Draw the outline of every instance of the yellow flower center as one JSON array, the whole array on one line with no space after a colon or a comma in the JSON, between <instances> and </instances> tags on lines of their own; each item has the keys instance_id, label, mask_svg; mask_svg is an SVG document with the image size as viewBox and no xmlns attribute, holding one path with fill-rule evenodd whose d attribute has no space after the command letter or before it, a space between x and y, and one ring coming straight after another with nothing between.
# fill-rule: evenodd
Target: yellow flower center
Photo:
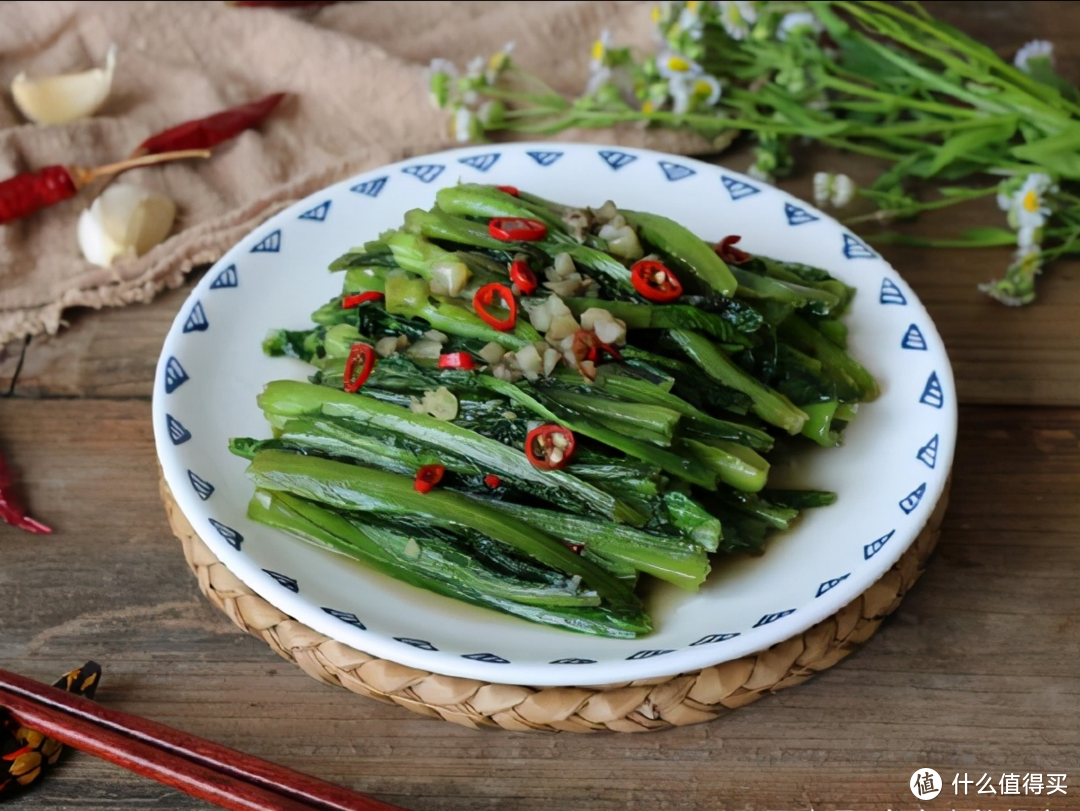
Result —
<instances>
[{"instance_id":1,"label":"yellow flower center","mask_svg":"<svg viewBox=\"0 0 1080 811\"><path fill-rule=\"evenodd\" d=\"M655 109L654 103L650 101L646 101L642 104L641 111L642 113L649 114L654 113Z\"/></svg>"},{"instance_id":2,"label":"yellow flower center","mask_svg":"<svg viewBox=\"0 0 1080 811\"><path fill-rule=\"evenodd\" d=\"M686 8L692 13L696 14L700 5L700 0L689 0L686 4Z\"/></svg>"},{"instance_id":3,"label":"yellow flower center","mask_svg":"<svg viewBox=\"0 0 1080 811\"><path fill-rule=\"evenodd\" d=\"M661 9L659 5L654 5L651 11L651 16L652 20L655 24L659 24L661 19Z\"/></svg>"},{"instance_id":4,"label":"yellow flower center","mask_svg":"<svg viewBox=\"0 0 1080 811\"><path fill-rule=\"evenodd\" d=\"M506 53L501 51L492 55L489 60L488 67L493 71L498 71L502 69L508 57Z\"/></svg>"},{"instance_id":5,"label":"yellow flower center","mask_svg":"<svg viewBox=\"0 0 1080 811\"><path fill-rule=\"evenodd\" d=\"M693 95L703 98L709 97L712 91L712 87L706 80L697 80L694 85L693 90Z\"/></svg>"},{"instance_id":6,"label":"yellow flower center","mask_svg":"<svg viewBox=\"0 0 1080 811\"><path fill-rule=\"evenodd\" d=\"M605 46L602 40L599 39L593 42L591 54L593 60L599 61L603 58L605 51Z\"/></svg>"},{"instance_id":7,"label":"yellow flower center","mask_svg":"<svg viewBox=\"0 0 1080 811\"><path fill-rule=\"evenodd\" d=\"M668 61L668 67L671 71L678 72L688 72L690 69L690 65L687 60L677 56L671 56Z\"/></svg>"},{"instance_id":8,"label":"yellow flower center","mask_svg":"<svg viewBox=\"0 0 1080 811\"><path fill-rule=\"evenodd\" d=\"M1029 212L1034 213L1040 210L1040 202L1037 193L1033 190L1029 190L1024 196L1022 203L1024 209Z\"/></svg>"}]
</instances>

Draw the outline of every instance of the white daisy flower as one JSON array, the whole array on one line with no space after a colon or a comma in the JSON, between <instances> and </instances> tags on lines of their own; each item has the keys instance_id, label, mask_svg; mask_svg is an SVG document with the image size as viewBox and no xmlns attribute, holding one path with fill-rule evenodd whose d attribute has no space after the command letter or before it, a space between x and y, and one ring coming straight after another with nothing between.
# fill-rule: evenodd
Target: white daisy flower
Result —
<instances>
[{"instance_id":1,"label":"white daisy flower","mask_svg":"<svg viewBox=\"0 0 1080 811\"><path fill-rule=\"evenodd\" d=\"M1041 239L1041 229L1030 227L1021 227L1017 232L1017 243L1018 249L1023 250L1033 247L1039 247L1039 243Z\"/></svg>"},{"instance_id":2,"label":"white daisy flower","mask_svg":"<svg viewBox=\"0 0 1080 811\"><path fill-rule=\"evenodd\" d=\"M668 91L673 101L673 113L678 114L684 114L704 106L709 107L715 105L721 96L722 90L719 80L710 75L702 73L694 75L686 74L680 74L671 77L668 82Z\"/></svg>"},{"instance_id":3,"label":"white daisy flower","mask_svg":"<svg viewBox=\"0 0 1080 811\"><path fill-rule=\"evenodd\" d=\"M846 206L853 200L858 187L847 174L818 172L814 176L813 180L814 198L816 204L821 207L831 206L835 208L842 208Z\"/></svg>"},{"instance_id":4,"label":"white daisy flower","mask_svg":"<svg viewBox=\"0 0 1080 811\"><path fill-rule=\"evenodd\" d=\"M1056 191L1051 177L1043 173L1030 173L1024 180L1022 185L1010 198L1006 209L1009 213L1009 222L1018 230L1026 228L1038 229L1042 227L1052 212L1046 200L1046 193ZM999 206L1001 201L999 194Z\"/></svg>"},{"instance_id":5,"label":"white daisy flower","mask_svg":"<svg viewBox=\"0 0 1080 811\"><path fill-rule=\"evenodd\" d=\"M777 27L777 38L781 41L785 41L798 29L809 29L816 34L823 32L823 26L815 15L808 11L786 13Z\"/></svg>"},{"instance_id":6,"label":"white daisy flower","mask_svg":"<svg viewBox=\"0 0 1080 811\"><path fill-rule=\"evenodd\" d=\"M668 79L668 90L673 102L673 112L677 115L685 114L690 109L692 102L692 90L695 78L686 74L677 74Z\"/></svg>"},{"instance_id":7,"label":"white daisy flower","mask_svg":"<svg viewBox=\"0 0 1080 811\"><path fill-rule=\"evenodd\" d=\"M594 70L604 66L607 54L611 46L611 36L610 31L605 29L601 33L598 39L593 42L591 49L591 55L590 68Z\"/></svg>"},{"instance_id":8,"label":"white daisy flower","mask_svg":"<svg viewBox=\"0 0 1080 811\"><path fill-rule=\"evenodd\" d=\"M484 75L488 85L494 85L497 81L500 75L509 63L511 55L516 45L515 41L508 41L502 49L491 56L488 61Z\"/></svg>"},{"instance_id":9,"label":"white daisy flower","mask_svg":"<svg viewBox=\"0 0 1080 811\"><path fill-rule=\"evenodd\" d=\"M455 110L451 120L451 134L458 143L470 143L479 133L479 122L475 113L463 105Z\"/></svg>"},{"instance_id":10,"label":"white daisy flower","mask_svg":"<svg viewBox=\"0 0 1080 811\"><path fill-rule=\"evenodd\" d=\"M486 66L486 60L481 56L476 56L466 64L465 77L474 79L482 77Z\"/></svg>"},{"instance_id":11,"label":"white daisy flower","mask_svg":"<svg viewBox=\"0 0 1080 811\"><path fill-rule=\"evenodd\" d=\"M757 20L758 15L754 3L749 0L719 0L718 4L720 20L727 34L734 40L744 40L748 35L751 27Z\"/></svg>"},{"instance_id":12,"label":"white daisy flower","mask_svg":"<svg viewBox=\"0 0 1080 811\"><path fill-rule=\"evenodd\" d=\"M679 15L678 21L679 28L688 35L691 40L698 40L702 38L704 31L704 22L701 15L701 4L700 0L688 0Z\"/></svg>"},{"instance_id":13,"label":"white daisy flower","mask_svg":"<svg viewBox=\"0 0 1080 811\"><path fill-rule=\"evenodd\" d=\"M1053 44L1045 40L1034 40L1027 43L1018 50L1014 58L1014 63L1017 68L1026 73L1031 73L1030 60L1038 58L1044 58L1052 62L1053 60Z\"/></svg>"},{"instance_id":14,"label":"white daisy flower","mask_svg":"<svg viewBox=\"0 0 1080 811\"><path fill-rule=\"evenodd\" d=\"M658 73L664 78L670 79L676 76L693 76L703 73L702 68L694 62L672 51L664 51L656 56Z\"/></svg>"}]
</instances>

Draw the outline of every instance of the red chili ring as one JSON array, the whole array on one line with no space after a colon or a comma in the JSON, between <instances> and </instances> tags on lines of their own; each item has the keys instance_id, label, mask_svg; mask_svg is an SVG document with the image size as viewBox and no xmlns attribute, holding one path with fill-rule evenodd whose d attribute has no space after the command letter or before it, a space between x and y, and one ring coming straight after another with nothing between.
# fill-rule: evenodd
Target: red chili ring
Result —
<instances>
[{"instance_id":1,"label":"red chili ring","mask_svg":"<svg viewBox=\"0 0 1080 811\"><path fill-rule=\"evenodd\" d=\"M635 290L648 300L660 303L666 303L677 299L683 294L683 288L676 275L664 264L655 260L640 260L631 267L631 280ZM662 274L662 279L656 278Z\"/></svg>"},{"instance_id":2,"label":"red chili ring","mask_svg":"<svg viewBox=\"0 0 1080 811\"><path fill-rule=\"evenodd\" d=\"M357 307L362 304L375 301L381 301L385 299L385 294L375 291L369 291L344 297L342 303L342 309L349 309Z\"/></svg>"},{"instance_id":3,"label":"red chili ring","mask_svg":"<svg viewBox=\"0 0 1080 811\"><path fill-rule=\"evenodd\" d=\"M465 351L439 355L438 368L448 369L475 370L476 365L471 355Z\"/></svg>"},{"instance_id":4,"label":"red chili ring","mask_svg":"<svg viewBox=\"0 0 1080 811\"><path fill-rule=\"evenodd\" d=\"M422 466L417 472L414 481L414 489L421 494L425 494L431 491L442 479L445 473L445 467L440 464Z\"/></svg>"},{"instance_id":5,"label":"red chili ring","mask_svg":"<svg viewBox=\"0 0 1080 811\"><path fill-rule=\"evenodd\" d=\"M369 344L357 343L352 345L346 363L344 373L344 388L346 392L354 393L362 387L369 377L374 366L376 355L375 350ZM362 367L359 374L354 375L358 361L362 361Z\"/></svg>"},{"instance_id":6,"label":"red chili ring","mask_svg":"<svg viewBox=\"0 0 1080 811\"><path fill-rule=\"evenodd\" d=\"M514 186L506 185L496 186L496 189L510 195L514 197L519 197L520 193L518 188Z\"/></svg>"},{"instance_id":7,"label":"red chili ring","mask_svg":"<svg viewBox=\"0 0 1080 811\"><path fill-rule=\"evenodd\" d=\"M490 326L499 331L509 331L513 329L516 323L517 307L516 301L510 288L505 285L497 283L492 283L483 286L474 294L473 304L474 308L481 319ZM487 307L493 304L497 296L510 314L505 318L499 318L487 312Z\"/></svg>"},{"instance_id":8,"label":"red chili ring","mask_svg":"<svg viewBox=\"0 0 1080 811\"><path fill-rule=\"evenodd\" d=\"M488 229L491 236L501 241L535 241L543 239L546 235L547 229L544 223L533 219L514 217L497 217L490 220Z\"/></svg>"},{"instance_id":9,"label":"red chili ring","mask_svg":"<svg viewBox=\"0 0 1080 811\"><path fill-rule=\"evenodd\" d=\"M565 466L573 455L576 445L574 434L570 430L555 424L545 424L534 429L528 433L525 443L525 452L528 459L533 466L541 470L558 470ZM561 448L555 440L555 437L562 437L565 441ZM552 460L551 456L557 452L559 456L558 460ZM543 455L537 454L538 449Z\"/></svg>"},{"instance_id":10,"label":"red chili ring","mask_svg":"<svg viewBox=\"0 0 1080 811\"><path fill-rule=\"evenodd\" d=\"M741 240L741 235L729 235L721 240L715 248L716 252L726 263L740 265L750 261L752 255L733 246Z\"/></svg>"},{"instance_id":11,"label":"red chili ring","mask_svg":"<svg viewBox=\"0 0 1080 811\"><path fill-rule=\"evenodd\" d=\"M538 285L537 277L525 260L515 259L511 264L509 275L511 280L525 296L531 295L537 289Z\"/></svg>"}]
</instances>

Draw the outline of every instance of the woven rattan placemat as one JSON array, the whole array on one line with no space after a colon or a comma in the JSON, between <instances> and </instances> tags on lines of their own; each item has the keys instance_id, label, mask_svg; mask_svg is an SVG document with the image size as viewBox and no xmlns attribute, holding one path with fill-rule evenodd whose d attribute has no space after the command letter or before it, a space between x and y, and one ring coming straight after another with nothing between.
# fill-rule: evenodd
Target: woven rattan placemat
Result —
<instances>
[{"instance_id":1,"label":"woven rattan placemat","mask_svg":"<svg viewBox=\"0 0 1080 811\"><path fill-rule=\"evenodd\" d=\"M791 687L836 664L868 640L918 579L937 541L948 498L948 486L918 537L893 567L861 595L833 615L804 632L756 654L690 673L601 686L575 687L534 687L498 684L431 673L375 657L331 639L282 613L242 583L203 543L176 504L163 478L160 488L172 530L182 543L185 555L203 593L241 629L264 641L280 656L295 663L314 678L384 702L397 704L409 710L474 728L489 727L519 731L642 732L709 721L771 693Z\"/></svg>"}]
</instances>

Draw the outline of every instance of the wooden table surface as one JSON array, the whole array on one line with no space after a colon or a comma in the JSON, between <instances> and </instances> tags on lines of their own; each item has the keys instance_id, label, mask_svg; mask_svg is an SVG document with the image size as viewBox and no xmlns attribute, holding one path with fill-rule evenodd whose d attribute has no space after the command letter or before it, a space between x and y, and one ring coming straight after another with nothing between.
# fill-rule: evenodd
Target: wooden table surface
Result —
<instances>
[{"instance_id":1,"label":"wooden table surface","mask_svg":"<svg viewBox=\"0 0 1080 811\"><path fill-rule=\"evenodd\" d=\"M31 537L0 525L0 666L47 681L92 657L105 665L99 701L346 785L415 811L737 809L919 808L907 785L916 768L933 767L946 778L946 791L926 809L1080 809L1080 261L1057 262L1042 280L1036 305L1010 311L976 293L976 284L1000 274L1009 258L1006 249L960 252L885 247L884 253L918 292L940 329L952 358L962 408L952 501L939 546L923 578L865 649L804 685L765 699L716 722L654 734L582 736L469 731L319 684L237 629L201 596L167 527L159 499L150 413L154 366L166 330L197 278L148 305L103 312L77 312L61 336L31 342L11 397L0 401L0 442L39 515L57 530L51 537ZM67 754L63 765L33 791L9 803L10 809L195 809L206 805L82 754ZM934 10L1006 54L1033 37L1054 39L1063 73L1080 80L1080 3L931 3ZM1068 794L1045 797L952 796L951 777L966 772L972 779L1009 773L1067 773ZM974 205L903 227L910 233L937 236L997 220L992 204ZM873 166L814 151L786 187L806 196L814 168L855 166L856 176L873 177ZM19 346L0 357L0 392L14 377ZM723 159L736 169L746 165L745 152Z\"/></svg>"}]
</instances>

